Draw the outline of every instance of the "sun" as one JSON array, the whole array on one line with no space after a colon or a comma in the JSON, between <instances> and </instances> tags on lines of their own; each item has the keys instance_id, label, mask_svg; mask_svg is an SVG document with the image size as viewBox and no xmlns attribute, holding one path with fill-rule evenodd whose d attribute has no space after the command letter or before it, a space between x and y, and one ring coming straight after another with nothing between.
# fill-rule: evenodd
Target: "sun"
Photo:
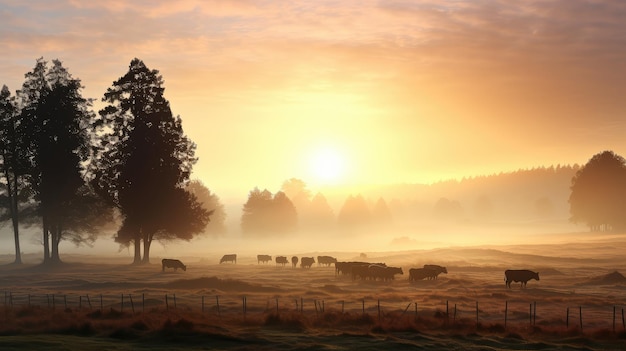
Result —
<instances>
[{"instance_id":1,"label":"sun","mask_svg":"<svg viewBox=\"0 0 626 351\"><path fill-rule=\"evenodd\" d=\"M338 150L328 147L324 147L314 151L310 160L310 165L311 171L317 180L326 183L336 183L344 176L346 163L344 158Z\"/></svg>"}]
</instances>

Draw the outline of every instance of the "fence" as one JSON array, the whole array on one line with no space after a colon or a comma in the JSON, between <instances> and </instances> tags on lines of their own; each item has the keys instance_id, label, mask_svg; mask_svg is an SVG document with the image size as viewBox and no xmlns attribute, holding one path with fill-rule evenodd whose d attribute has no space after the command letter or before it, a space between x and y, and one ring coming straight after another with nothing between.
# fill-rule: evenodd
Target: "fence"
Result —
<instances>
[{"instance_id":1,"label":"fence","mask_svg":"<svg viewBox=\"0 0 626 351\"><path fill-rule=\"evenodd\" d=\"M615 304L609 306L585 305L571 306L566 304L556 305L552 303L547 307L538 306L536 301L530 302L489 299L471 301L467 299L457 302L446 300L439 304L430 302L404 301L395 300L391 301L370 298L353 300L325 299L280 296L262 297L255 293L253 297L242 295L197 295L168 293L163 295L131 294L86 295L72 294L30 294L4 291L4 312L26 307L52 311L62 308L65 312L76 311L109 309L134 314L149 311L195 311L220 317L225 316L246 318L253 315L277 314L291 312L319 316L329 313L360 314L374 317L381 321L392 319L411 317L415 319L435 317L443 321L446 326L459 324L480 326L486 324L502 325L505 330L513 324L517 326L561 326L568 329L577 328L581 333L587 328L621 330L626 330L624 306Z\"/></svg>"}]
</instances>

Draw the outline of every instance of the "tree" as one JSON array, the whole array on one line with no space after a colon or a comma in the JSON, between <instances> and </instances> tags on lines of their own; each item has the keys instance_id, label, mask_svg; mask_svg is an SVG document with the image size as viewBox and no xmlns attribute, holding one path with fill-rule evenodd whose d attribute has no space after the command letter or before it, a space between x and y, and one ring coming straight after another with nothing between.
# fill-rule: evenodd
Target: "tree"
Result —
<instances>
[{"instance_id":1,"label":"tree","mask_svg":"<svg viewBox=\"0 0 626 351\"><path fill-rule=\"evenodd\" d=\"M571 194L569 199L570 207L571 221L575 223L585 222L592 230L603 231L620 230L626 227L625 215L626 211L626 160L612 151L605 151L593 156L583 167L578 170L572 179Z\"/></svg>"},{"instance_id":2,"label":"tree","mask_svg":"<svg viewBox=\"0 0 626 351\"><path fill-rule=\"evenodd\" d=\"M198 201L206 211L212 211L211 220L208 224L205 231L211 234L221 234L226 232L225 219L226 221L226 212L223 204L220 202L220 198L209 190L200 180L192 180L187 185L186 190L197 197Z\"/></svg>"},{"instance_id":3,"label":"tree","mask_svg":"<svg viewBox=\"0 0 626 351\"><path fill-rule=\"evenodd\" d=\"M309 214L308 219L306 223L307 227L314 229L318 229L323 230L332 228L335 223L336 219L333 211L324 195L318 192L313 198L310 205L309 210Z\"/></svg>"},{"instance_id":4,"label":"tree","mask_svg":"<svg viewBox=\"0 0 626 351\"><path fill-rule=\"evenodd\" d=\"M248 199L244 205L242 210L241 227L243 233L262 232L266 232L270 230L270 218L272 199L272 194L266 188L262 191L257 187L249 192Z\"/></svg>"},{"instance_id":5,"label":"tree","mask_svg":"<svg viewBox=\"0 0 626 351\"><path fill-rule=\"evenodd\" d=\"M157 70L151 70L140 60L136 58L131 61L128 72L112 84L102 99L108 104L100 111L97 126L102 138L96 150L97 157L94 163L92 183L99 193L120 210L124 220L115 240L123 246L134 244L134 263L149 263L150 244L155 240L171 240L175 238L187 240L192 236L202 231L208 222L210 213L202 208L195 197L184 190L195 161L195 144L184 134L181 118L173 116L169 103L164 97L163 79ZM143 259L139 248L143 241Z\"/></svg>"},{"instance_id":6,"label":"tree","mask_svg":"<svg viewBox=\"0 0 626 351\"><path fill-rule=\"evenodd\" d=\"M346 200L340 211L337 219L340 226L346 228L353 228L369 224L371 218L371 214L367 203L361 195L354 196L350 195Z\"/></svg>"},{"instance_id":7,"label":"tree","mask_svg":"<svg viewBox=\"0 0 626 351\"><path fill-rule=\"evenodd\" d=\"M19 139L16 133L17 116L18 110L15 101L11 96L9 89L4 85L0 91L0 173L4 179L3 187L4 193L2 197L3 207L8 208L7 217L11 219L13 229L15 250L15 264L22 264L21 256L19 232L19 213L20 191L22 188L24 171L20 156L20 148Z\"/></svg>"},{"instance_id":8,"label":"tree","mask_svg":"<svg viewBox=\"0 0 626 351\"><path fill-rule=\"evenodd\" d=\"M101 206L92 207L97 201L86 187L83 177L84 167L90 156L90 136L96 116L90 111L91 101L81 96L83 87L79 79L74 78L63 66L60 60L53 60L51 68L41 57L37 62L33 71L26 74L26 80L18 94L21 103L20 120L15 130L21 139L26 162L26 178L33 190L35 200L38 204L38 213L42 220L44 255L44 263L49 262L56 263L60 262L59 245L62 240L69 239L78 244L95 240L95 232L88 233L84 232L86 220L97 221L108 216ZM88 208L98 212L86 218Z\"/></svg>"},{"instance_id":9,"label":"tree","mask_svg":"<svg viewBox=\"0 0 626 351\"><path fill-rule=\"evenodd\" d=\"M270 234L282 234L294 231L297 226L298 216L294 205L284 192L280 191L273 195L266 188L262 191L255 187L249 194L248 201L244 204L241 222L241 227L244 234L248 234L257 233L265 235Z\"/></svg>"},{"instance_id":10,"label":"tree","mask_svg":"<svg viewBox=\"0 0 626 351\"><path fill-rule=\"evenodd\" d=\"M375 204L372 210L372 219L375 223L383 226L388 225L392 223L393 219L391 212L388 207L386 202L381 196Z\"/></svg>"}]
</instances>

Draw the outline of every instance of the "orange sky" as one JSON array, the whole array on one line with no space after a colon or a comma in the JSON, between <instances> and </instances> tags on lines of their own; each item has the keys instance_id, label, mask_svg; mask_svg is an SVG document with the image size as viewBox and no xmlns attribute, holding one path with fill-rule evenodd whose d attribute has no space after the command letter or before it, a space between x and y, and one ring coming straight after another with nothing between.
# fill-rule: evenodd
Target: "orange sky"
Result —
<instances>
[{"instance_id":1,"label":"orange sky","mask_svg":"<svg viewBox=\"0 0 626 351\"><path fill-rule=\"evenodd\" d=\"M126 72L131 58L139 57L151 68L160 70L165 79L166 95L190 138L197 143L199 160L193 173L222 198L244 198L255 185L276 192L285 179L296 177L306 181L315 192L326 182L355 183L418 183L554 164L585 163L592 155L607 149L626 155L626 3L615 1L368 1L256 1L252 0L180 1L77 1L34 1L0 0L0 82L15 92L38 57L59 58L74 76L83 80L85 97L100 99L112 82ZM334 155L342 168L336 178L324 179L317 160L323 152Z\"/></svg>"}]
</instances>

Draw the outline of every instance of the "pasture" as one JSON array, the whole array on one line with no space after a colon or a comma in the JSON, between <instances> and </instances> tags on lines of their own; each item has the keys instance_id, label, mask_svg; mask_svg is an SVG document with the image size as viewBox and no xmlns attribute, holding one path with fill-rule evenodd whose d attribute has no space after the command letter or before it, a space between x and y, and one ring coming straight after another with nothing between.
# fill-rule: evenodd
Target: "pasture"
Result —
<instances>
[{"instance_id":1,"label":"pasture","mask_svg":"<svg viewBox=\"0 0 626 351\"><path fill-rule=\"evenodd\" d=\"M162 270L160 257L154 257L152 265L134 266L107 258L69 256L62 267L44 268L32 263L21 267L0 265L0 293L4 296L3 313L0 318L0 347L4 350L29 348L52 349L61 342L65 349L192 349L196 348L239 349L406 349L418 347L433 349L582 349L589 350L622 349L626 344L622 313L626 303L626 282L621 274L626 272L626 241L590 240L583 242L535 246L453 247L419 251L368 252L366 260L401 267L405 272L392 281L353 280L348 276L335 276L335 268L313 264L309 270L288 265L258 264L257 254L238 254L236 264L219 264L221 254L202 257L179 257L187 267L187 271ZM515 282L509 290L504 284L504 270L510 268L523 268L539 272L540 281L531 280L524 290ZM448 274L441 274L438 279L409 282L408 270L425 264L439 264L447 267ZM364 260L355 252L271 252L272 256L316 257L327 253L341 261Z\"/></svg>"}]
</instances>

